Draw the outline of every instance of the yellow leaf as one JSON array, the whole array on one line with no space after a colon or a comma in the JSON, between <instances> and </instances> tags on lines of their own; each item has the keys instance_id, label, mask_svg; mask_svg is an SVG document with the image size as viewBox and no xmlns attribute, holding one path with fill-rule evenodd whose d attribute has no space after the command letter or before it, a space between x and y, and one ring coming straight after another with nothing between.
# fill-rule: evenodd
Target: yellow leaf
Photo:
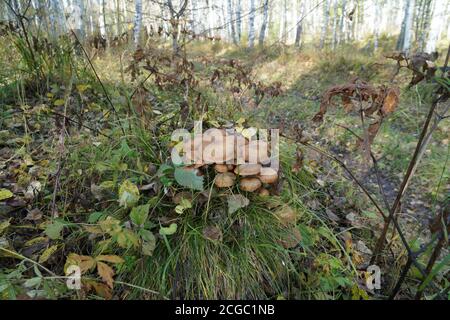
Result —
<instances>
[{"instance_id":1,"label":"yellow leaf","mask_svg":"<svg viewBox=\"0 0 450 320\"><path fill-rule=\"evenodd\" d=\"M48 238L46 237L37 237L35 238L30 240L26 242L25 242L24 246L27 247L28 247L35 244L42 242L47 242L48 240Z\"/></svg>"},{"instance_id":2,"label":"yellow leaf","mask_svg":"<svg viewBox=\"0 0 450 320\"><path fill-rule=\"evenodd\" d=\"M6 189L0 189L0 201L11 198L12 196L13 198L13 193L10 191Z\"/></svg>"},{"instance_id":3,"label":"yellow leaf","mask_svg":"<svg viewBox=\"0 0 450 320\"><path fill-rule=\"evenodd\" d=\"M89 270L95 267L96 263L95 259L89 256L80 255L73 253L72 253L68 255L64 268L65 272L70 265L75 265L79 267L82 274Z\"/></svg>"},{"instance_id":4,"label":"yellow leaf","mask_svg":"<svg viewBox=\"0 0 450 320\"><path fill-rule=\"evenodd\" d=\"M51 246L45 250L39 258L39 263L43 263L47 261L51 256L54 252L55 253L58 248L58 245L53 245Z\"/></svg>"},{"instance_id":5,"label":"yellow leaf","mask_svg":"<svg viewBox=\"0 0 450 320\"><path fill-rule=\"evenodd\" d=\"M80 84L76 86L77 90L81 93L82 93L89 88L91 87L88 85L82 84Z\"/></svg>"},{"instance_id":6,"label":"yellow leaf","mask_svg":"<svg viewBox=\"0 0 450 320\"><path fill-rule=\"evenodd\" d=\"M100 234L104 233L101 227L94 225L87 225L83 227L85 228L84 229L88 232L94 234Z\"/></svg>"},{"instance_id":7,"label":"yellow leaf","mask_svg":"<svg viewBox=\"0 0 450 320\"><path fill-rule=\"evenodd\" d=\"M114 282L113 278L114 274L114 270L104 262L97 262L97 269L98 273L103 280L110 288L113 288L113 282Z\"/></svg>"},{"instance_id":8,"label":"yellow leaf","mask_svg":"<svg viewBox=\"0 0 450 320\"><path fill-rule=\"evenodd\" d=\"M9 218L9 219L0 223L0 235L9 227L11 218Z\"/></svg>"},{"instance_id":9,"label":"yellow leaf","mask_svg":"<svg viewBox=\"0 0 450 320\"><path fill-rule=\"evenodd\" d=\"M96 257L97 262L98 261L103 261L113 263L123 263L124 261L122 258L116 255L100 255Z\"/></svg>"},{"instance_id":10,"label":"yellow leaf","mask_svg":"<svg viewBox=\"0 0 450 320\"><path fill-rule=\"evenodd\" d=\"M61 106L65 104L65 100L63 99L58 99L54 101L54 105L57 106Z\"/></svg>"}]
</instances>

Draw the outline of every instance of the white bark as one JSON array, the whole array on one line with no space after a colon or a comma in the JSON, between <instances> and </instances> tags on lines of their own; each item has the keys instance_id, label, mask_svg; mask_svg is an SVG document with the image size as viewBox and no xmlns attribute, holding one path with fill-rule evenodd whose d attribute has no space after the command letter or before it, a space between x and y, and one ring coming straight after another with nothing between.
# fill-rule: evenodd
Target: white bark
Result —
<instances>
[{"instance_id":1,"label":"white bark","mask_svg":"<svg viewBox=\"0 0 450 320\"><path fill-rule=\"evenodd\" d=\"M255 0L250 0L250 5L249 24L249 31L248 46L249 48L253 48L254 45L255 31L254 23L255 19Z\"/></svg>"},{"instance_id":2,"label":"white bark","mask_svg":"<svg viewBox=\"0 0 450 320\"><path fill-rule=\"evenodd\" d=\"M320 40L320 48L323 48L324 46L327 34L329 18L329 9L330 1L328 0L326 0L324 5L324 9L323 16L324 17L323 22Z\"/></svg>"},{"instance_id":3,"label":"white bark","mask_svg":"<svg viewBox=\"0 0 450 320\"><path fill-rule=\"evenodd\" d=\"M264 42L267 26L268 20L269 2L269 0L264 0L263 11L263 18L259 36L259 45L262 46Z\"/></svg>"},{"instance_id":4,"label":"white bark","mask_svg":"<svg viewBox=\"0 0 450 320\"><path fill-rule=\"evenodd\" d=\"M135 17L133 35L134 33L134 43L136 47L139 45L140 41L140 36L142 24L142 0L135 0Z\"/></svg>"}]
</instances>

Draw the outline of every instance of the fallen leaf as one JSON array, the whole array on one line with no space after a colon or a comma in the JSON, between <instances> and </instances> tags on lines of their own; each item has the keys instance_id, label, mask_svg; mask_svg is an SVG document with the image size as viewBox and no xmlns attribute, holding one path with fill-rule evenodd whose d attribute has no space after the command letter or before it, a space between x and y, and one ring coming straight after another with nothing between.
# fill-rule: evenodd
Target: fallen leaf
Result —
<instances>
[{"instance_id":1,"label":"fallen leaf","mask_svg":"<svg viewBox=\"0 0 450 320\"><path fill-rule=\"evenodd\" d=\"M109 267L106 263L98 261L97 264L97 271L100 276L105 283L112 289L113 287L114 279L113 281L114 271L110 266Z\"/></svg>"}]
</instances>

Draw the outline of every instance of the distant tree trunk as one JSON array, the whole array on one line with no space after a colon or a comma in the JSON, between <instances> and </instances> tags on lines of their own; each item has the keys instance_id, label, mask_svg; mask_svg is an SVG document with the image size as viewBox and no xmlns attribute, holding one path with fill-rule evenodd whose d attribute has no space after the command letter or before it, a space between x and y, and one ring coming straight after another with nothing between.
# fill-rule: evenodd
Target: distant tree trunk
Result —
<instances>
[{"instance_id":1,"label":"distant tree trunk","mask_svg":"<svg viewBox=\"0 0 450 320\"><path fill-rule=\"evenodd\" d=\"M65 26L66 28L65 21L63 11L61 7L61 5L58 0L50 0L50 22L52 30L52 35L55 40L60 34L61 34L66 31ZM19 6L17 6L17 10L19 10ZM16 3L18 4L17 0Z\"/></svg>"},{"instance_id":2,"label":"distant tree trunk","mask_svg":"<svg viewBox=\"0 0 450 320\"><path fill-rule=\"evenodd\" d=\"M284 0L283 2L282 15L282 28L280 28L280 41L285 44L287 39L287 0Z\"/></svg>"},{"instance_id":3,"label":"distant tree trunk","mask_svg":"<svg viewBox=\"0 0 450 320\"><path fill-rule=\"evenodd\" d=\"M397 50L400 50L404 52L409 52L411 45L412 28L415 8L415 0L406 0L406 4L404 14L401 31L397 44Z\"/></svg>"},{"instance_id":4,"label":"distant tree trunk","mask_svg":"<svg viewBox=\"0 0 450 320\"><path fill-rule=\"evenodd\" d=\"M237 38L239 43L240 43L242 34L242 28L241 13L242 9L241 0L237 0L236 16L237 34Z\"/></svg>"},{"instance_id":5,"label":"distant tree trunk","mask_svg":"<svg viewBox=\"0 0 450 320\"><path fill-rule=\"evenodd\" d=\"M329 9L330 1L328 0L326 0L324 6L323 19L324 19L322 27L321 35L320 40L320 48L322 49L324 47L325 41L327 34L329 18Z\"/></svg>"},{"instance_id":6,"label":"distant tree trunk","mask_svg":"<svg viewBox=\"0 0 450 320\"><path fill-rule=\"evenodd\" d=\"M265 36L267 27L268 20L269 4L269 0L264 0L263 9L263 18L259 36L259 44L261 47L264 43Z\"/></svg>"},{"instance_id":7,"label":"distant tree trunk","mask_svg":"<svg viewBox=\"0 0 450 320\"><path fill-rule=\"evenodd\" d=\"M191 0L191 15L192 19L191 26L192 32L197 33L197 26L196 28L197 22L197 0Z\"/></svg>"},{"instance_id":8,"label":"distant tree trunk","mask_svg":"<svg viewBox=\"0 0 450 320\"><path fill-rule=\"evenodd\" d=\"M305 12L305 7L304 0L297 0L297 6L299 7L296 31L295 43L294 43L296 48L300 48L302 44L302 43L303 21Z\"/></svg>"},{"instance_id":9,"label":"distant tree trunk","mask_svg":"<svg viewBox=\"0 0 450 320\"><path fill-rule=\"evenodd\" d=\"M375 53L378 49L379 45L379 41L381 17L382 5L381 1L378 0L374 2L375 8L374 30L374 51Z\"/></svg>"},{"instance_id":10,"label":"distant tree trunk","mask_svg":"<svg viewBox=\"0 0 450 320\"><path fill-rule=\"evenodd\" d=\"M116 21L117 33L119 37L122 35L121 17L120 11L121 13L120 4L120 0L116 0Z\"/></svg>"},{"instance_id":11,"label":"distant tree trunk","mask_svg":"<svg viewBox=\"0 0 450 320\"><path fill-rule=\"evenodd\" d=\"M250 0L250 7L249 24L248 48L253 48L254 44L255 34L254 20L255 22L255 0Z\"/></svg>"},{"instance_id":12,"label":"distant tree trunk","mask_svg":"<svg viewBox=\"0 0 450 320\"><path fill-rule=\"evenodd\" d=\"M346 19L345 21L346 11L346 6L347 2L348 1L344 0L342 2L342 4L339 28L339 34L338 43L345 42L345 27Z\"/></svg>"},{"instance_id":13,"label":"distant tree trunk","mask_svg":"<svg viewBox=\"0 0 450 320\"><path fill-rule=\"evenodd\" d=\"M338 0L334 0L333 13L333 31L332 48L335 49L338 42L338 4Z\"/></svg>"},{"instance_id":14,"label":"distant tree trunk","mask_svg":"<svg viewBox=\"0 0 450 320\"><path fill-rule=\"evenodd\" d=\"M134 43L135 47L138 47L140 42L140 37L142 22L142 0L135 0L135 12L134 31L133 29L134 37Z\"/></svg>"},{"instance_id":15,"label":"distant tree trunk","mask_svg":"<svg viewBox=\"0 0 450 320\"><path fill-rule=\"evenodd\" d=\"M230 36L233 42L233 43L237 45L236 33L235 28L235 24L233 20L233 19L232 0L228 0L227 2L228 6L228 18L229 24Z\"/></svg>"},{"instance_id":16,"label":"distant tree trunk","mask_svg":"<svg viewBox=\"0 0 450 320\"><path fill-rule=\"evenodd\" d=\"M209 31L208 33L210 37L214 36L214 19L213 0L207 0L208 12L208 27Z\"/></svg>"},{"instance_id":17,"label":"distant tree trunk","mask_svg":"<svg viewBox=\"0 0 450 320\"><path fill-rule=\"evenodd\" d=\"M430 29L426 43L425 50L430 53L436 50L436 45L440 34L443 27L446 22L441 16L442 15L442 11L438 9L443 8L444 2L439 0L434 2L432 17L431 22Z\"/></svg>"},{"instance_id":18,"label":"distant tree trunk","mask_svg":"<svg viewBox=\"0 0 450 320\"><path fill-rule=\"evenodd\" d=\"M423 0L424 2L422 10L421 21L419 28L418 36L416 37L418 41L419 48L422 52L425 48L427 40L430 30L430 22L432 16L432 12L435 10L434 7L436 1L430 0Z\"/></svg>"}]
</instances>

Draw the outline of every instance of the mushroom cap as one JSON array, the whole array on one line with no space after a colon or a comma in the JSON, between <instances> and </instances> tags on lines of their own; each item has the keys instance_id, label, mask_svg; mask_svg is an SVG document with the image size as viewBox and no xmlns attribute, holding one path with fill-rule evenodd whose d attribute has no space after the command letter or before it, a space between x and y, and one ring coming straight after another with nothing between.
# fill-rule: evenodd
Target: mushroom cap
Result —
<instances>
[{"instance_id":1,"label":"mushroom cap","mask_svg":"<svg viewBox=\"0 0 450 320\"><path fill-rule=\"evenodd\" d=\"M240 182L240 189L244 191L251 192L253 192L260 188L262 184L260 180L257 178L253 178L243 178Z\"/></svg>"},{"instance_id":2,"label":"mushroom cap","mask_svg":"<svg viewBox=\"0 0 450 320\"><path fill-rule=\"evenodd\" d=\"M235 181L236 177L233 173L229 172L224 172L226 173L221 173L217 175L216 176L214 184L219 188L225 188L233 186Z\"/></svg>"},{"instance_id":3,"label":"mushroom cap","mask_svg":"<svg viewBox=\"0 0 450 320\"><path fill-rule=\"evenodd\" d=\"M275 183L278 179L278 173L275 169L268 167L264 167L260 169L260 174L258 177L263 183L270 184Z\"/></svg>"},{"instance_id":4,"label":"mushroom cap","mask_svg":"<svg viewBox=\"0 0 450 320\"><path fill-rule=\"evenodd\" d=\"M268 190L265 188L260 188L258 192L260 196L266 197L264 196L269 196L270 194L269 190Z\"/></svg>"},{"instance_id":5,"label":"mushroom cap","mask_svg":"<svg viewBox=\"0 0 450 320\"><path fill-rule=\"evenodd\" d=\"M237 166L234 171L237 174L243 176L248 176L255 175L259 174L261 169L261 165L259 164L242 164L238 166Z\"/></svg>"},{"instance_id":6,"label":"mushroom cap","mask_svg":"<svg viewBox=\"0 0 450 320\"><path fill-rule=\"evenodd\" d=\"M233 164L228 164L227 167L228 171L233 171L235 167Z\"/></svg>"},{"instance_id":7,"label":"mushroom cap","mask_svg":"<svg viewBox=\"0 0 450 320\"><path fill-rule=\"evenodd\" d=\"M223 164L215 164L214 167L215 171L219 173L223 173L228 172L228 168L227 165Z\"/></svg>"}]
</instances>

